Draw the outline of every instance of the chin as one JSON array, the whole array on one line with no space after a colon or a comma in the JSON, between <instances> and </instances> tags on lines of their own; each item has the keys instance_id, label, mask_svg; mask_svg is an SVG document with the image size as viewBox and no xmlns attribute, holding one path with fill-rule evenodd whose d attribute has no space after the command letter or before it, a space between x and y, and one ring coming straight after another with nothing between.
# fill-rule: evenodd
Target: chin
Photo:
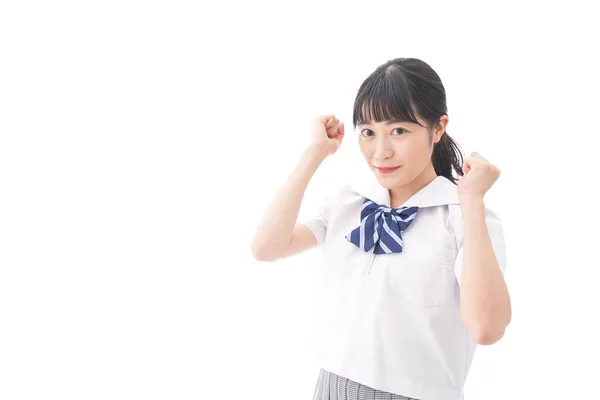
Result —
<instances>
[{"instance_id":1,"label":"chin","mask_svg":"<svg viewBox=\"0 0 600 400\"><path fill-rule=\"evenodd\" d=\"M378 177L377 179L381 186L385 188L390 189L397 188L402 186L405 184L402 179L394 178L396 179L384 178Z\"/></svg>"}]
</instances>

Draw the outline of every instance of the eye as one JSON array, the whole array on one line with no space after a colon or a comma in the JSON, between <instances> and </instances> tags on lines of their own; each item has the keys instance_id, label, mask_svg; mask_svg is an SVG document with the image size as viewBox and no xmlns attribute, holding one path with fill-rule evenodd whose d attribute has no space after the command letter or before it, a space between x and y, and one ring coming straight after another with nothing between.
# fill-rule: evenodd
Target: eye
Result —
<instances>
[{"instance_id":1,"label":"eye","mask_svg":"<svg viewBox=\"0 0 600 400\"><path fill-rule=\"evenodd\" d=\"M370 135L367 133L373 133L373 131L369 129L365 129L361 131L361 135L365 136L366 137L371 137L374 135ZM405 133L407 131L403 128L394 128L393 132L394 131L398 131L398 134L396 135L401 135Z\"/></svg>"},{"instance_id":2,"label":"eye","mask_svg":"<svg viewBox=\"0 0 600 400\"><path fill-rule=\"evenodd\" d=\"M373 131L369 129L365 129L361 131L361 135L368 137L372 137L370 135L366 135L365 132L370 132L372 133Z\"/></svg>"}]
</instances>

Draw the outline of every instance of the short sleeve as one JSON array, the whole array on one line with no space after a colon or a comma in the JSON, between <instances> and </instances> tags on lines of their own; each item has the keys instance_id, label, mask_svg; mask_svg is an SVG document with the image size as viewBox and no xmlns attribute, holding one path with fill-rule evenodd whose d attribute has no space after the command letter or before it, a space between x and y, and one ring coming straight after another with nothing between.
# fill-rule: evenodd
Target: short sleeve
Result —
<instances>
[{"instance_id":1,"label":"short sleeve","mask_svg":"<svg viewBox=\"0 0 600 400\"><path fill-rule=\"evenodd\" d=\"M499 216L492 209L485 207L485 219L493 250L503 275L506 269L507 263L507 258L505 241L502 222ZM458 216L454 213L454 231L456 238L458 251L454 267L455 274L460 286L461 279L463 256L463 238L462 215L459 209ZM460 217L460 222L455 219Z\"/></svg>"},{"instance_id":2,"label":"short sleeve","mask_svg":"<svg viewBox=\"0 0 600 400\"><path fill-rule=\"evenodd\" d=\"M315 204L308 204L308 208L303 210L303 212L297 222L304 224L312 232L316 239L319 247L323 244L329 222L332 209L336 203L340 194L341 189L340 187L336 187L323 194Z\"/></svg>"}]
</instances>

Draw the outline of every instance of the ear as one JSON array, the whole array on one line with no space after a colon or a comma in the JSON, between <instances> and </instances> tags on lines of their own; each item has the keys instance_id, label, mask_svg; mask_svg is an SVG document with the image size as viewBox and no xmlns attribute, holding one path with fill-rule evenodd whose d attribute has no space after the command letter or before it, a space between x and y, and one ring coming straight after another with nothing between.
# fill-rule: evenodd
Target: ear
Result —
<instances>
[{"instance_id":1,"label":"ear","mask_svg":"<svg viewBox=\"0 0 600 400\"><path fill-rule=\"evenodd\" d=\"M446 127L449 121L449 117L448 116L444 114L444 115L440 116L440 120L438 125L434 134L434 138L433 139L434 143L438 143L441 139L443 135L446 131Z\"/></svg>"}]
</instances>

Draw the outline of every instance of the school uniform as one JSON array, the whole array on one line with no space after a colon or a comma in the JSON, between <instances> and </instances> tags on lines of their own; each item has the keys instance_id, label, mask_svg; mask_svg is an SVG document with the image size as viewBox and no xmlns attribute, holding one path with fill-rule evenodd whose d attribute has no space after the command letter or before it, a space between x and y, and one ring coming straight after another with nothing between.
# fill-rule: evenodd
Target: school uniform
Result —
<instances>
[{"instance_id":1,"label":"school uniform","mask_svg":"<svg viewBox=\"0 0 600 400\"><path fill-rule=\"evenodd\" d=\"M477 346L464 327L460 313L460 281L462 265L462 218L456 185L443 176L438 176L399 207L391 210L388 190L380 185L374 178L347 183L330 192L318 206L318 212L301 216L300 221L310 229L317 239L321 263L319 270L322 285L318 303L317 352L321 369L314 399L360 399L364 398L436 400L464 400L463 387ZM485 207L485 218L496 257L503 274L506 267L506 254L501 221L493 211ZM389 230L394 223L401 227Z\"/></svg>"}]
</instances>

